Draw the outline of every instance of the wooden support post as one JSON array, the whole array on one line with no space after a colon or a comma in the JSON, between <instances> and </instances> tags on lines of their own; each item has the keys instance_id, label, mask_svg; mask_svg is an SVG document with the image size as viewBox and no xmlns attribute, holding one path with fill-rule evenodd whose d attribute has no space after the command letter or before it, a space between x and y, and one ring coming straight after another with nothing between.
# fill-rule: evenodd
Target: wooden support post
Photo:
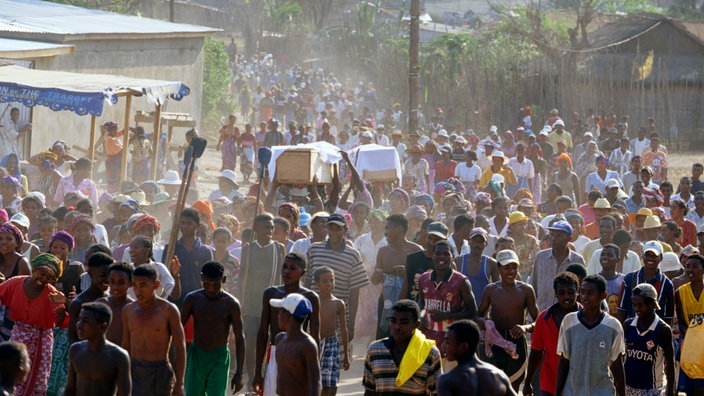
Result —
<instances>
[{"instance_id":1,"label":"wooden support post","mask_svg":"<svg viewBox=\"0 0 704 396\"><path fill-rule=\"evenodd\" d=\"M157 180L157 168L161 165L158 160L159 156L160 143L161 121L161 117L162 105L158 102L156 106L154 125L154 129L153 133L154 139L152 159L151 165L150 180ZM165 149L168 150L168 145L166 145Z\"/></svg>"},{"instance_id":2,"label":"wooden support post","mask_svg":"<svg viewBox=\"0 0 704 396\"><path fill-rule=\"evenodd\" d=\"M124 122L124 126L123 145L122 158L120 178L120 183L127 179L127 156L129 148L129 132L130 113L131 107L132 95L127 95L126 100Z\"/></svg>"},{"instance_id":3,"label":"wooden support post","mask_svg":"<svg viewBox=\"0 0 704 396\"><path fill-rule=\"evenodd\" d=\"M91 115L90 139L89 146L88 151L89 149L89 157L91 164L91 172L90 177L92 180L95 170L95 138L97 122L97 119L95 115Z\"/></svg>"}]
</instances>

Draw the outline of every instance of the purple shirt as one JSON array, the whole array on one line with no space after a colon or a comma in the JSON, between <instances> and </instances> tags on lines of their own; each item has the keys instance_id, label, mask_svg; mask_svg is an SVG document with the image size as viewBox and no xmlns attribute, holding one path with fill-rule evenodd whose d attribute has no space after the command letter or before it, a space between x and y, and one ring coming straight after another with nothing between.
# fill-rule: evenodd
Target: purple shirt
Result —
<instances>
[{"instance_id":1,"label":"purple shirt","mask_svg":"<svg viewBox=\"0 0 704 396\"><path fill-rule=\"evenodd\" d=\"M177 256L181 265L180 275L181 281L181 294L179 299L175 302L180 308L187 294L191 292L202 288L200 276L202 265L209 261L213 261L213 253L211 249L203 244L200 238L196 237L192 251L187 251L183 245L182 238L177 241L173 255ZM164 253L161 262L164 262L168 249L168 243L164 248Z\"/></svg>"}]
</instances>

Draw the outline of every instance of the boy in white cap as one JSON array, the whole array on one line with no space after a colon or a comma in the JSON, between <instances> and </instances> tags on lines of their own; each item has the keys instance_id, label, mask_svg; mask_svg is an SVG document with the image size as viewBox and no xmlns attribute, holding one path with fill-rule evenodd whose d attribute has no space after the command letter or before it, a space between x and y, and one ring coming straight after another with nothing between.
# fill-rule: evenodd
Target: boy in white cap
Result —
<instances>
[{"instance_id":1,"label":"boy in white cap","mask_svg":"<svg viewBox=\"0 0 704 396\"><path fill-rule=\"evenodd\" d=\"M517 358L513 358L506 350L496 345L491 348L492 356L486 356L484 360L503 370L508 375L513 387L517 391L525 376L527 352L527 345L525 333L533 331L534 324L524 325L526 309L534 321L537 317L539 311L536 302L536 295L531 285L517 280L519 259L516 253L511 250L503 250L498 252L496 258L499 267L500 281L490 284L485 288L478 310L478 315L485 318L491 307L491 319L498 333L505 339L516 344ZM487 328L488 319L482 326Z\"/></svg>"},{"instance_id":2,"label":"boy in white cap","mask_svg":"<svg viewBox=\"0 0 704 396\"><path fill-rule=\"evenodd\" d=\"M671 281L660 271L658 267L663 258L663 247L658 241L652 240L644 244L643 249L643 268L625 275L621 291L618 318L622 321L629 318L635 317L634 308L631 299L632 292L636 286L642 283L648 283L654 286L658 293L658 301L659 307L655 313L671 327L674 315L674 289Z\"/></svg>"},{"instance_id":3,"label":"boy in white cap","mask_svg":"<svg viewBox=\"0 0 704 396\"><path fill-rule=\"evenodd\" d=\"M303 323L312 311L312 306L309 300L299 293L290 293L283 299L274 299L268 300L271 306L279 309L277 318L279 327L285 330L276 336L276 345L275 356L277 375L277 394L284 395L319 395L321 390L321 378L317 344L313 338L303 331Z\"/></svg>"}]
</instances>

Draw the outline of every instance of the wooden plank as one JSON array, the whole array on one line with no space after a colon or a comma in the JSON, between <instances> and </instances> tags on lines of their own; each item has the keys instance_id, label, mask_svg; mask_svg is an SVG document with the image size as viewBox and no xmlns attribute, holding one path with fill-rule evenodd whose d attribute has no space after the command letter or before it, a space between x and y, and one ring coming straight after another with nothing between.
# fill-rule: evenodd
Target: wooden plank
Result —
<instances>
[{"instance_id":1,"label":"wooden plank","mask_svg":"<svg viewBox=\"0 0 704 396\"><path fill-rule=\"evenodd\" d=\"M120 183L127 178L127 159L130 131L129 132L130 113L131 107L132 95L127 95L126 99L123 131L124 129L123 142L122 160L120 178Z\"/></svg>"},{"instance_id":2,"label":"wooden plank","mask_svg":"<svg viewBox=\"0 0 704 396\"><path fill-rule=\"evenodd\" d=\"M90 150L87 148L79 146L75 144L71 146L72 149L78 152L88 155L90 154ZM94 160L100 161L104 161L108 158L107 157L104 153L99 152L95 152L94 155Z\"/></svg>"},{"instance_id":3,"label":"wooden plank","mask_svg":"<svg viewBox=\"0 0 704 396\"><path fill-rule=\"evenodd\" d=\"M91 115L90 139L89 144L88 152L91 165L91 172L90 177L92 180L95 170L95 138L97 122L97 119L95 115Z\"/></svg>"},{"instance_id":4,"label":"wooden plank","mask_svg":"<svg viewBox=\"0 0 704 396\"><path fill-rule=\"evenodd\" d=\"M157 172L159 152L160 139L161 123L162 118L161 115L162 105L157 102L154 120L154 130L153 132L154 140L151 165L150 178L152 180L157 180L156 178Z\"/></svg>"}]
</instances>

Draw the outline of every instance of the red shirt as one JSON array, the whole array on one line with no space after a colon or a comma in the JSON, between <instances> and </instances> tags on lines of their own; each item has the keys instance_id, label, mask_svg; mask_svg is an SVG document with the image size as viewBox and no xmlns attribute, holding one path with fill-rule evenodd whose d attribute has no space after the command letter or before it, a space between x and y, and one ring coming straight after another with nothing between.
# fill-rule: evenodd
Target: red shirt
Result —
<instances>
[{"instance_id":1,"label":"red shirt","mask_svg":"<svg viewBox=\"0 0 704 396\"><path fill-rule=\"evenodd\" d=\"M559 335L559 329L552 317L553 310L560 308L557 303L549 308L540 312L536 320L531 342L531 349L537 351L543 351L544 355L542 365L540 369L540 390L543 392L554 393L556 386L557 374L560 357L556 352Z\"/></svg>"},{"instance_id":2,"label":"red shirt","mask_svg":"<svg viewBox=\"0 0 704 396\"><path fill-rule=\"evenodd\" d=\"M49 298L49 294L56 291L54 286L47 284L42 291L39 296L33 299L29 299L24 291L23 285L25 279L30 276L15 276L0 284L0 302L9 308L10 315L10 319L21 322L28 325L32 325L44 329L50 329L56 326L56 315L54 310L62 304L53 304Z\"/></svg>"},{"instance_id":3,"label":"red shirt","mask_svg":"<svg viewBox=\"0 0 704 396\"><path fill-rule=\"evenodd\" d=\"M688 245L697 246L697 228L695 224L689 220L685 219L680 223L676 224L681 228L682 232L680 237L676 239L676 242L680 244L683 248Z\"/></svg>"},{"instance_id":4,"label":"red shirt","mask_svg":"<svg viewBox=\"0 0 704 396\"><path fill-rule=\"evenodd\" d=\"M442 160L436 161L435 168L436 168L435 181L444 181L453 177L454 176L455 169L457 165L457 162L452 160L446 163Z\"/></svg>"}]
</instances>

